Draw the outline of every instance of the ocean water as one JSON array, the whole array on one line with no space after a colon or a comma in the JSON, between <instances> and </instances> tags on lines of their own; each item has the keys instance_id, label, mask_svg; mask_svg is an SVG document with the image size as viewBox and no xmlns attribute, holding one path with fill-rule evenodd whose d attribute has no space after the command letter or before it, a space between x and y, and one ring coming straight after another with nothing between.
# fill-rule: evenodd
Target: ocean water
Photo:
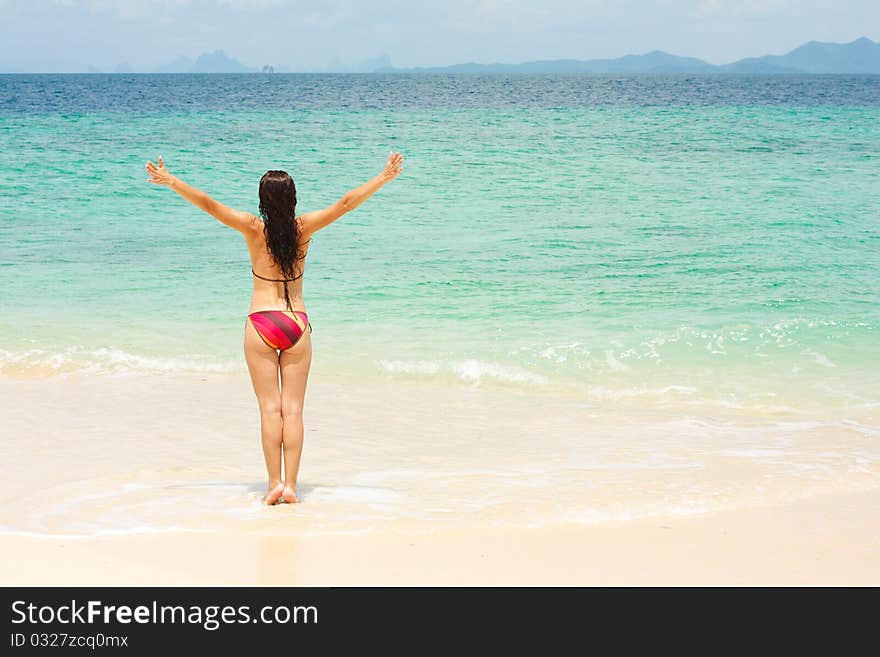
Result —
<instances>
[{"instance_id":1,"label":"ocean water","mask_svg":"<svg viewBox=\"0 0 880 657\"><path fill-rule=\"evenodd\" d=\"M162 153L171 172L233 207L256 212L258 178L269 168L287 169L299 187L299 212L323 207L379 172L390 149L405 153L405 172L368 202L314 238L303 290L314 329L314 374L327 377L537 390L596 401L637 400L654 404L694 404L768 410L816 408L875 415L880 399L880 76L745 76L437 75L275 75L0 75L0 375L25 376L102 372L243 372L241 337L251 289L248 256L240 237L167 190L147 184L143 163Z\"/></svg>"}]
</instances>

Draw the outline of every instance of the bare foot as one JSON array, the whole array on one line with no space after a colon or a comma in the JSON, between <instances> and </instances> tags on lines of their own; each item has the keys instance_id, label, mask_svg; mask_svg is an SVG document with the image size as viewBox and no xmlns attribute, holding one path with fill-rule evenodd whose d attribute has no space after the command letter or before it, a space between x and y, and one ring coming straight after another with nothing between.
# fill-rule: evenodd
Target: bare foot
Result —
<instances>
[{"instance_id":1,"label":"bare foot","mask_svg":"<svg viewBox=\"0 0 880 657\"><path fill-rule=\"evenodd\" d=\"M282 483L278 483L275 487L270 487L269 491L263 500L266 505L273 505L277 504L283 493L284 487Z\"/></svg>"},{"instance_id":2,"label":"bare foot","mask_svg":"<svg viewBox=\"0 0 880 657\"><path fill-rule=\"evenodd\" d=\"M287 503L292 504L298 502L296 495L293 488L288 486L285 486L281 495L281 499L282 499Z\"/></svg>"}]
</instances>

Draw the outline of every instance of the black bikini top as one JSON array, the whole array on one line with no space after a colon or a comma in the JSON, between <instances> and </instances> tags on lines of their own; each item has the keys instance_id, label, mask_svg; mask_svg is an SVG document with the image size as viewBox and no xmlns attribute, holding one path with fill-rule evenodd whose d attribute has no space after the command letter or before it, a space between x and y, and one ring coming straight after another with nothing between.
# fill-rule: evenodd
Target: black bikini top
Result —
<instances>
[{"instance_id":1,"label":"black bikini top","mask_svg":"<svg viewBox=\"0 0 880 657\"><path fill-rule=\"evenodd\" d=\"M269 282L284 283L293 282L297 280L302 277L302 273L292 278L288 279L277 279L264 277L258 274L252 269L253 276L259 279Z\"/></svg>"}]
</instances>

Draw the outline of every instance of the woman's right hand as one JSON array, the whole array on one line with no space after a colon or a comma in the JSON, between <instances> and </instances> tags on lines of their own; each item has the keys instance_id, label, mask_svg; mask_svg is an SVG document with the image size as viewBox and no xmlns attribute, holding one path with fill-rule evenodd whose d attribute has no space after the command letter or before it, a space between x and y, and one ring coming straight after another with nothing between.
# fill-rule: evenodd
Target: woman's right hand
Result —
<instances>
[{"instance_id":1,"label":"woman's right hand","mask_svg":"<svg viewBox=\"0 0 880 657\"><path fill-rule=\"evenodd\" d=\"M387 162L381 175L383 182L388 182L396 178L402 171L403 156L399 153L393 152L389 154Z\"/></svg>"}]
</instances>

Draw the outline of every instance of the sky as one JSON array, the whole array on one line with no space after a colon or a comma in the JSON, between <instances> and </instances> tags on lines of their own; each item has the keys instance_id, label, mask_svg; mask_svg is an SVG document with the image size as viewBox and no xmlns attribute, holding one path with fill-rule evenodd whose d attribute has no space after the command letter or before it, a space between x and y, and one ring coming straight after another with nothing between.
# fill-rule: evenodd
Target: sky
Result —
<instances>
[{"instance_id":1,"label":"sky","mask_svg":"<svg viewBox=\"0 0 880 657\"><path fill-rule=\"evenodd\" d=\"M514 63L545 59L594 59L663 50L677 55L698 57L719 65L749 56L783 54L809 40L845 42L864 36L880 42L880 0L497 0L311 0L0 0L0 72L82 72L91 68L109 72L121 67L150 72L182 56L195 59L198 55L220 49L248 66L274 65L278 70L323 71L342 67L353 70L386 55L395 67L440 66L471 61Z\"/></svg>"}]
</instances>

